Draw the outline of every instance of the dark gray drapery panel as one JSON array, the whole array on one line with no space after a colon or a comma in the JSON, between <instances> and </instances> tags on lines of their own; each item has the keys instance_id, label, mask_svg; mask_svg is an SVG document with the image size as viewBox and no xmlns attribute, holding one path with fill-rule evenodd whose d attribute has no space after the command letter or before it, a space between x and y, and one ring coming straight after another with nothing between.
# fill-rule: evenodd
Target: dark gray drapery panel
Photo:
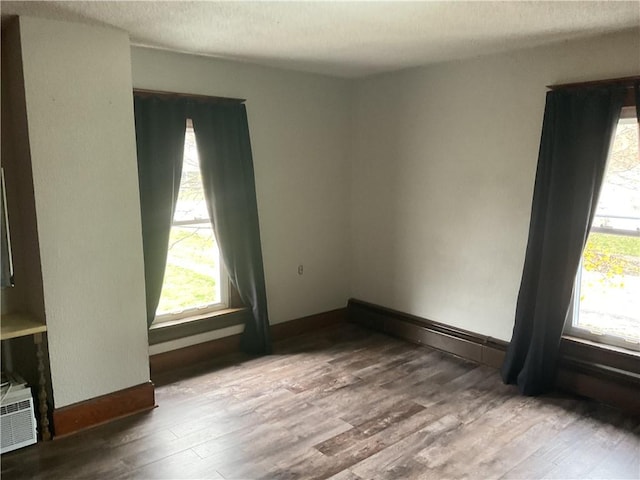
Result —
<instances>
[{"instance_id":1,"label":"dark gray drapery panel","mask_svg":"<svg viewBox=\"0 0 640 480\"><path fill-rule=\"evenodd\" d=\"M192 102L189 113L193 121L205 193L215 233L227 271L243 302L252 309L253 317L245 326L241 346L245 352L255 354L268 354L271 350L265 284L259 227L253 165L246 110L243 104L221 105Z\"/></svg>"},{"instance_id":2,"label":"dark gray drapery panel","mask_svg":"<svg viewBox=\"0 0 640 480\"><path fill-rule=\"evenodd\" d=\"M558 352L562 333L580 260L597 205L597 200L615 127L619 118L625 91L624 87L613 86L549 91L547 95L533 199L525 264L517 304L514 331L501 372L504 383L516 383L523 394L534 395L546 392L554 386Z\"/></svg>"},{"instance_id":3,"label":"dark gray drapery panel","mask_svg":"<svg viewBox=\"0 0 640 480\"><path fill-rule=\"evenodd\" d=\"M160 297L166 264L169 238L173 216L179 190L182 168L186 126L185 101L167 98L143 96L134 96L134 104L142 230L145 272L147 317L148 326L153 322Z\"/></svg>"}]
</instances>

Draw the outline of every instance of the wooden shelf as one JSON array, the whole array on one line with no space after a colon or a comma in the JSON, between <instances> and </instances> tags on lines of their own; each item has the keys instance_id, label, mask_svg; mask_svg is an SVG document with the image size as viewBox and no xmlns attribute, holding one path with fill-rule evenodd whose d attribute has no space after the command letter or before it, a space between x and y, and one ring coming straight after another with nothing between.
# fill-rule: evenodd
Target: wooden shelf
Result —
<instances>
[{"instance_id":1,"label":"wooden shelf","mask_svg":"<svg viewBox=\"0 0 640 480\"><path fill-rule=\"evenodd\" d=\"M3 315L0 321L1 332L0 339L5 340L44 332L48 329L45 324L39 321L31 315L22 313L17 313L13 314Z\"/></svg>"},{"instance_id":2,"label":"wooden shelf","mask_svg":"<svg viewBox=\"0 0 640 480\"><path fill-rule=\"evenodd\" d=\"M30 314L22 313L11 314L3 315L0 321L0 339L3 340L27 336L33 336L33 340L36 346L36 352L39 378L37 394L38 400L38 410L40 414L40 426L42 439L46 441L51 439L51 434L49 428L49 422L47 414L48 409L47 400L45 368L44 359L45 355L42 347L43 339L42 333L46 332L47 328L44 322L39 321Z\"/></svg>"}]
</instances>

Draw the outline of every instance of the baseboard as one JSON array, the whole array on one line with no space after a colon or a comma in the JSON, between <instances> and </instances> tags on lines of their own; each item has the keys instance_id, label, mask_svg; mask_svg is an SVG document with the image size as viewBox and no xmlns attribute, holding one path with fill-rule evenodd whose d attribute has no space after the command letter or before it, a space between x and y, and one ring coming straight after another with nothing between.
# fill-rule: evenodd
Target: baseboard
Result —
<instances>
[{"instance_id":1,"label":"baseboard","mask_svg":"<svg viewBox=\"0 0 640 480\"><path fill-rule=\"evenodd\" d=\"M192 366L206 362L214 358L240 351L240 346L241 334L233 335L185 347L161 353L150 355L149 359L150 373L151 379L154 380L160 375L176 370Z\"/></svg>"},{"instance_id":2,"label":"baseboard","mask_svg":"<svg viewBox=\"0 0 640 480\"><path fill-rule=\"evenodd\" d=\"M341 323L346 323L347 319L347 307L333 310L273 325L270 327L272 339L275 341L289 338Z\"/></svg>"},{"instance_id":3,"label":"baseboard","mask_svg":"<svg viewBox=\"0 0 640 480\"><path fill-rule=\"evenodd\" d=\"M506 350L507 342L415 316L355 299L350 299L348 305L348 316L350 321L388 334L415 343L431 347L460 357L497 368L502 364Z\"/></svg>"},{"instance_id":4,"label":"baseboard","mask_svg":"<svg viewBox=\"0 0 640 480\"><path fill-rule=\"evenodd\" d=\"M606 348L600 348L575 339L563 338L561 345L560 360L556 382L557 389L593 399L613 406L634 414L640 414L640 376L637 372L640 366L636 356ZM503 341L408 314L351 298L348 303L348 315L350 321L381 332L415 343L425 345L470 360L499 369L503 363L508 343Z\"/></svg>"},{"instance_id":5,"label":"baseboard","mask_svg":"<svg viewBox=\"0 0 640 480\"><path fill-rule=\"evenodd\" d=\"M561 358L556 381L556 388L596 400L603 403L619 408L640 417L640 379L636 374L607 367L603 365L593 364L586 361L573 358Z\"/></svg>"},{"instance_id":6,"label":"baseboard","mask_svg":"<svg viewBox=\"0 0 640 480\"><path fill-rule=\"evenodd\" d=\"M88 400L53 410L53 416L54 438L56 439L123 417L153 409L155 405L154 385L151 381L145 383Z\"/></svg>"},{"instance_id":7,"label":"baseboard","mask_svg":"<svg viewBox=\"0 0 640 480\"><path fill-rule=\"evenodd\" d=\"M150 364L151 378L155 379L159 375L175 370L189 367L209 361L214 358L227 354L240 352L240 344L241 334L230 336L150 356ZM281 340L347 321L347 308L341 308L269 326L273 340Z\"/></svg>"}]
</instances>

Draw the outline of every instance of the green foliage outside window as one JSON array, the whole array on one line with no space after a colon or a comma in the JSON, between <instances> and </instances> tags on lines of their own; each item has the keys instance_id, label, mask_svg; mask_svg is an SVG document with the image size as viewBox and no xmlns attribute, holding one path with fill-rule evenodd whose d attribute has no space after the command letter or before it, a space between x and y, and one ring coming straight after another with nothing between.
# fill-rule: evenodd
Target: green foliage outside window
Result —
<instances>
[{"instance_id":1,"label":"green foliage outside window","mask_svg":"<svg viewBox=\"0 0 640 480\"><path fill-rule=\"evenodd\" d=\"M583 268L588 271L601 273L600 281L611 287L624 288L624 275L640 276L640 237L634 237L592 232L590 235L583 254Z\"/></svg>"},{"instance_id":2,"label":"green foliage outside window","mask_svg":"<svg viewBox=\"0 0 640 480\"><path fill-rule=\"evenodd\" d=\"M215 302L216 281L213 274L216 264L213 253L214 245L214 238L210 228L199 229L174 227L171 232L169 246L169 251L162 291L158 312L162 313L179 311L199 305L205 305Z\"/></svg>"}]
</instances>

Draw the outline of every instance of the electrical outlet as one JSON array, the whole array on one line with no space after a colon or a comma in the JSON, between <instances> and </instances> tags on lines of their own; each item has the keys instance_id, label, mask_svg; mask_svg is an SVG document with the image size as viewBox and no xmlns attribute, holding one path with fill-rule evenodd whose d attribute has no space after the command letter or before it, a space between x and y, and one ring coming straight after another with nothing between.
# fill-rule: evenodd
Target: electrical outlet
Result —
<instances>
[{"instance_id":1,"label":"electrical outlet","mask_svg":"<svg viewBox=\"0 0 640 480\"><path fill-rule=\"evenodd\" d=\"M303 275L304 271L303 265L301 264L299 265L298 266L298 275Z\"/></svg>"}]
</instances>

